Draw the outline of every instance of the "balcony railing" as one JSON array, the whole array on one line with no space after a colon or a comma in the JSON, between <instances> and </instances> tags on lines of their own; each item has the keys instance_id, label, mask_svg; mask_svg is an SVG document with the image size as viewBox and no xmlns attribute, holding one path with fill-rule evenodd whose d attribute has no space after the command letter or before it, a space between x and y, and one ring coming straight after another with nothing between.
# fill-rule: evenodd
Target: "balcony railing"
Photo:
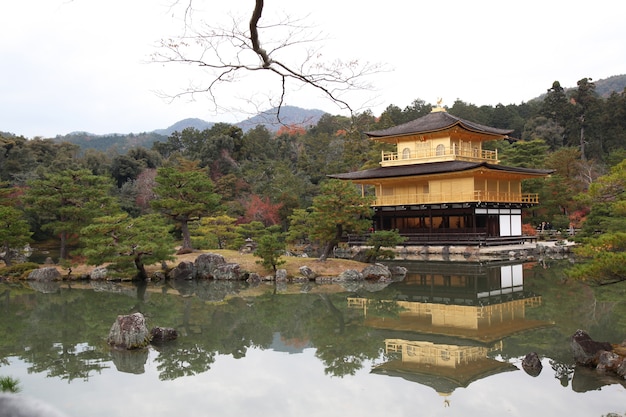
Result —
<instances>
[{"instance_id":1,"label":"balcony railing","mask_svg":"<svg viewBox=\"0 0 626 417\"><path fill-rule=\"evenodd\" d=\"M444 193L428 193L406 194L377 196L375 201L374 206L390 206L407 205L434 204L482 202L511 203L534 204L539 204L538 194L534 193L515 193L501 192L479 191L470 191L468 192Z\"/></svg>"},{"instance_id":2,"label":"balcony railing","mask_svg":"<svg viewBox=\"0 0 626 417\"><path fill-rule=\"evenodd\" d=\"M433 149L421 150L418 152L392 152L382 151L382 160L381 165L386 166L403 165L421 162L430 162L452 160L485 161L490 161L495 163L499 160L497 151L485 150L474 148L464 148L454 145L450 147L440 146Z\"/></svg>"}]
</instances>

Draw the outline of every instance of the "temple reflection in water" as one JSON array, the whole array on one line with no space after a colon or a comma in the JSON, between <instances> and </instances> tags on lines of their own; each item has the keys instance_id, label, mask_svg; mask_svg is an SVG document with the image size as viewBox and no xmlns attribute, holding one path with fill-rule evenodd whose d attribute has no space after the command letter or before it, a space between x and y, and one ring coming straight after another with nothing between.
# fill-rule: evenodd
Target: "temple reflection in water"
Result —
<instances>
[{"instance_id":1,"label":"temple reflection in water","mask_svg":"<svg viewBox=\"0 0 626 417\"><path fill-rule=\"evenodd\" d=\"M490 375L518 369L513 364L495 359L502 350L505 338L516 333L547 326L549 322L526 319L526 310L541 305L541 297L524 290L524 269L522 263L427 263L415 262L410 264L409 272L404 281L393 285L396 295L394 300L377 300L359 297L348 298L348 306L362 311L366 325L378 330L384 335L386 353L390 360L375 367L371 372L393 376L398 376L431 387L444 396L450 395L457 387L466 387L472 382ZM387 314L394 309L397 314Z\"/></svg>"}]
</instances>

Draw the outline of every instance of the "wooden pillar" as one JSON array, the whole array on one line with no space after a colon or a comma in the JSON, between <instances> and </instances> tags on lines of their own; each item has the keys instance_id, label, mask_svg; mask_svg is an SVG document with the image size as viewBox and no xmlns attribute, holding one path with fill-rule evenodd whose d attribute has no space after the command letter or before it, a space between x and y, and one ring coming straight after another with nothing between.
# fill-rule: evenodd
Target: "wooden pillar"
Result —
<instances>
[{"instance_id":1,"label":"wooden pillar","mask_svg":"<svg viewBox=\"0 0 626 417\"><path fill-rule=\"evenodd\" d=\"M432 212L432 208L430 205L428 209L429 221L429 232L432 233L433 229L433 221Z\"/></svg>"}]
</instances>

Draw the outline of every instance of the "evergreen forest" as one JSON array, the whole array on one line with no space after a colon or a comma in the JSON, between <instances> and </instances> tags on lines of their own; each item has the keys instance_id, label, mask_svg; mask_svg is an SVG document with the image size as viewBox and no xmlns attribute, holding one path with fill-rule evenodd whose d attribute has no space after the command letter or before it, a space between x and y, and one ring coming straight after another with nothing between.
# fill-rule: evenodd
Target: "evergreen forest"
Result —
<instances>
[{"instance_id":1,"label":"evergreen forest","mask_svg":"<svg viewBox=\"0 0 626 417\"><path fill-rule=\"evenodd\" d=\"M54 139L24 137L0 133L0 234L2 258L8 266L12 263L11 251L33 241L58 239L63 261L98 264L122 255L141 272L141 264L171 257L175 246L183 250L240 247L250 237L273 236L266 240L269 247L293 247L305 243L320 247L336 240L332 233L363 230L364 224L351 224L337 215L326 231L319 230L329 195L339 196L341 201L352 201L351 191L326 179L330 174L377 167L386 145L370 141L364 132L391 127L428 114L434 105L418 98L404 107L391 104L379 116L367 111L349 117L324 114L314 126L285 125L273 132L262 124L245 131L234 125L219 122L204 130L187 128L165 137L146 133L142 145L123 150L113 147L97 149ZM580 256L593 259L598 251L621 258L626 240L626 146L626 90L601 97L592 79L583 77L573 89L566 90L556 80L540 98L522 104L478 106L458 100L446 109L450 114L488 126L513 130L510 140L494 143L503 165L552 169L555 173L547 179L526 182L524 192L539 192L540 205L526 213L524 230L532 231L543 222L549 222L554 230L579 229L578 238L588 252L581 251ZM612 270L575 270L582 280L592 276L602 284L626 279L626 262L611 260ZM110 252L101 249L116 247Z\"/></svg>"}]
</instances>

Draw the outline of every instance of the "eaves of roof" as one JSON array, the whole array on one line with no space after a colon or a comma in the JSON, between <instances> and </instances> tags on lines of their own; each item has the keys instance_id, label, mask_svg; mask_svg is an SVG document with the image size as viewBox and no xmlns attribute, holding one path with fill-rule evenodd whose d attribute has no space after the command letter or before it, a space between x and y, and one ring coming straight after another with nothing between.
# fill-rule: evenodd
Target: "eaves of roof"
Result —
<instances>
[{"instance_id":1,"label":"eaves of roof","mask_svg":"<svg viewBox=\"0 0 626 417\"><path fill-rule=\"evenodd\" d=\"M398 166L386 167L381 167L365 170L346 173L331 174L327 177L344 180L365 180L389 178L440 174L467 171L476 169L481 167L490 170L533 176L547 176L554 172L553 170L536 169L504 166L495 164L460 161L447 161L445 162L438 162Z\"/></svg>"},{"instance_id":2,"label":"eaves of roof","mask_svg":"<svg viewBox=\"0 0 626 417\"><path fill-rule=\"evenodd\" d=\"M507 129L500 129L483 125L456 117L444 111L432 112L424 116L409 122L385 129L367 132L365 134L373 138L414 134L422 134L445 130L449 129L457 125L467 130L480 133L501 136L506 136L514 131Z\"/></svg>"}]
</instances>

